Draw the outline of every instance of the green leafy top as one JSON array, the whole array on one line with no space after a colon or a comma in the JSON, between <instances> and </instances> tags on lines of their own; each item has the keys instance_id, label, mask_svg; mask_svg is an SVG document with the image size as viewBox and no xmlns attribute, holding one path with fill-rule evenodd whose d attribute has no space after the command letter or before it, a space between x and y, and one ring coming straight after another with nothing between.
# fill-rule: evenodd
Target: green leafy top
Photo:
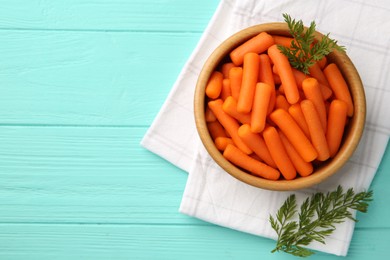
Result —
<instances>
[{"instance_id":1,"label":"green leafy top","mask_svg":"<svg viewBox=\"0 0 390 260\"><path fill-rule=\"evenodd\" d=\"M296 216L297 212L297 207L295 195L290 195L278 211L275 218L271 216L269 218L272 228L276 231L278 238L276 246L271 252L282 251L296 256L305 257L315 254L314 252L302 246L308 246L313 240L325 244L325 238L331 234L336 228L335 224L341 223L348 219L356 221L349 209L356 210L362 212L367 212L368 202L372 200L373 191L355 193L352 188L348 189L345 193L340 185L335 191L326 193L317 193L308 198L302 203L298 217Z\"/></svg>"},{"instance_id":2,"label":"green leafy top","mask_svg":"<svg viewBox=\"0 0 390 260\"><path fill-rule=\"evenodd\" d=\"M332 52L335 49L342 52L345 52L345 47L337 45L337 41L329 38L329 33L323 36L321 40L315 42L315 35L316 25L313 20L310 25L306 30L303 24L302 20L297 21L293 19L287 14L283 14L284 19L288 26L291 35L294 39L291 44L290 48L284 46L278 45L279 50L289 59L291 66L305 73L305 74L309 74L309 68L317 61L321 60L325 56Z\"/></svg>"}]
</instances>

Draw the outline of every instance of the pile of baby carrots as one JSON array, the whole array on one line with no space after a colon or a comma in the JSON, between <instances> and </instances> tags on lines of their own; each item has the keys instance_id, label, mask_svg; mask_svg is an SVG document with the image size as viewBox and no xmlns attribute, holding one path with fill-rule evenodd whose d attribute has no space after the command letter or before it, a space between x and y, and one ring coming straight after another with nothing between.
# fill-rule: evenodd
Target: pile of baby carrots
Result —
<instances>
[{"instance_id":1,"label":"pile of baby carrots","mask_svg":"<svg viewBox=\"0 0 390 260\"><path fill-rule=\"evenodd\" d=\"M278 48L279 44L289 47L293 38L268 34L267 32L262 32L231 51L228 61L222 64L212 73L206 86L207 105L205 111L205 117L210 134L216 146L230 162L252 174L269 180L289 180L310 175L319 164L328 160L337 154L343 137L345 127L354 111L352 99L348 86L339 69L334 63L329 63L326 57L314 64L309 70L310 74L306 75L302 72L292 68L287 58Z\"/></svg>"}]
</instances>

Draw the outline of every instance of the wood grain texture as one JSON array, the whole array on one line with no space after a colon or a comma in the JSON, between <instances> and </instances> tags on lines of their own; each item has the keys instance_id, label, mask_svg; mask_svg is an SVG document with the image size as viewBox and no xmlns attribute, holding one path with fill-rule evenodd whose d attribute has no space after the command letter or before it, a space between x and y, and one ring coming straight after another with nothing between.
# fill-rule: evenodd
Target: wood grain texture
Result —
<instances>
[{"instance_id":1,"label":"wood grain texture","mask_svg":"<svg viewBox=\"0 0 390 260\"><path fill-rule=\"evenodd\" d=\"M28 1L18 0L5 0L1 1L2 7L0 10L0 29L11 30L23 29L38 30L60 30L105 31L109 30L114 31L171 31L202 32L207 24L215 9L218 3L218 0L200 0L196 1L184 0L155 0L151 1L137 0L113 0L109 1L101 0L90 0L86 1L70 0L63 1L59 0L32 0Z\"/></svg>"},{"instance_id":2,"label":"wood grain texture","mask_svg":"<svg viewBox=\"0 0 390 260\"><path fill-rule=\"evenodd\" d=\"M0 124L60 124L83 125L149 125L162 105L187 58L188 58L201 34L177 33L115 33L52 31L1 31L0 56L4 62L0 63Z\"/></svg>"},{"instance_id":3,"label":"wood grain texture","mask_svg":"<svg viewBox=\"0 0 390 260\"><path fill-rule=\"evenodd\" d=\"M247 259L296 259L284 254L270 254L274 241L223 228L180 214L178 210L188 175L140 146L139 142L162 105L182 67L192 51L215 10L219 0L184 1L178 0L124 1L82 0L53 1L45 0L3 0L0 9L0 253L0 259ZM375 199L367 214L358 214L358 219L348 259L385 258L390 232L390 209L387 205L390 162L390 148L386 153L372 187L375 191ZM318 253L315 259L339 259L334 256Z\"/></svg>"},{"instance_id":4,"label":"wood grain texture","mask_svg":"<svg viewBox=\"0 0 390 260\"><path fill-rule=\"evenodd\" d=\"M102 128L86 127L0 127L0 180L0 216L0 223L96 223L185 224L189 220L177 212L185 185L187 174L141 147L139 142L147 128L133 127L108 127Z\"/></svg>"},{"instance_id":5,"label":"wood grain texture","mask_svg":"<svg viewBox=\"0 0 390 260\"><path fill-rule=\"evenodd\" d=\"M158 225L53 225L40 224L34 225L0 225L0 259L7 259L297 259L295 257L281 253L270 254L275 244L273 240L259 237L215 226L198 226L186 225L182 226ZM379 238L389 233L389 229L356 229L355 235L351 245L351 253L343 259L366 260L369 252L375 252L375 256L379 259L386 259L388 241ZM313 259L340 259L337 257L317 252Z\"/></svg>"}]
</instances>

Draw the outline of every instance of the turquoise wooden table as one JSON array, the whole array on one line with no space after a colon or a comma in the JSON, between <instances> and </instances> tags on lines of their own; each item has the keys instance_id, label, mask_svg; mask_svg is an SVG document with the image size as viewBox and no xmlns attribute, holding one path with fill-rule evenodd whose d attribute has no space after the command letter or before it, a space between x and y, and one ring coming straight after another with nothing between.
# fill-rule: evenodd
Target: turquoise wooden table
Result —
<instances>
[{"instance_id":1,"label":"turquoise wooden table","mask_svg":"<svg viewBox=\"0 0 390 260\"><path fill-rule=\"evenodd\" d=\"M216 226L178 213L178 209L188 175L142 147L138 144L163 103L182 67L194 48L218 4L218 0L185 1L181 0L115 0L111 1L47 0L2 0L0 11L0 259L295 259L285 254L270 254L274 241ZM347 259L385 259L390 243L390 210L388 204L390 193L390 150L388 149L372 186L376 196L366 215L360 214ZM318 253L312 259L335 259L339 257Z\"/></svg>"}]
</instances>

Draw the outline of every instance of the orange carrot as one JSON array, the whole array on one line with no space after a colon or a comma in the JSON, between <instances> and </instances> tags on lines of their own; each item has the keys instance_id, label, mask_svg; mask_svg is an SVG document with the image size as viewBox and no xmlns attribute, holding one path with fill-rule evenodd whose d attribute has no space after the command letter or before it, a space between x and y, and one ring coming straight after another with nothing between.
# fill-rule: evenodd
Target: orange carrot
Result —
<instances>
[{"instance_id":1,"label":"orange carrot","mask_svg":"<svg viewBox=\"0 0 390 260\"><path fill-rule=\"evenodd\" d=\"M271 97L273 88L269 85L265 83L259 82L256 86L251 117L251 130L256 133L260 133L264 129L266 122L266 117L268 112L269 104Z\"/></svg>"},{"instance_id":2,"label":"orange carrot","mask_svg":"<svg viewBox=\"0 0 390 260\"><path fill-rule=\"evenodd\" d=\"M261 33L240 45L236 48L230 53L230 57L233 63L237 66L241 65L243 62L245 54L251 52L259 54L267 50L270 46L274 44L274 40L272 36L269 34L265 32L261 32Z\"/></svg>"},{"instance_id":3,"label":"orange carrot","mask_svg":"<svg viewBox=\"0 0 390 260\"><path fill-rule=\"evenodd\" d=\"M249 124L251 121L251 114L249 113L241 113L237 111L237 103L235 99L231 96L229 96L224 102L222 107L225 113L226 113L233 117L243 124Z\"/></svg>"},{"instance_id":4,"label":"orange carrot","mask_svg":"<svg viewBox=\"0 0 390 260\"><path fill-rule=\"evenodd\" d=\"M301 101L305 99L305 96L303 90L299 89L300 102Z\"/></svg>"},{"instance_id":5,"label":"orange carrot","mask_svg":"<svg viewBox=\"0 0 390 260\"><path fill-rule=\"evenodd\" d=\"M321 69L323 70L327 64L327 58L328 57L324 56L323 57L321 60L317 61L318 64Z\"/></svg>"},{"instance_id":6,"label":"orange carrot","mask_svg":"<svg viewBox=\"0 0 390 260\"><path fill-rule=\"evenodd\" d=\"M216 118L212 111L211 112L210 108L206 107L205 110L205 118L206 122L212 122L216 121Z\"/></svg>"},{"instance_id":7,"label":"orange carrot","mask_svg":"<svg viewBox=\"0 0 390 260\"><path fill-rule=\"evenodd\" d=\"M279 132L280 138L291 161L300 176L304 177L310 175L313 171L313 165L310 163L303 160L302 158L288 140L286 136L280 131Z\"/></svg>"},{"instance_id":8,"label":"orange carrot","mask_svg":"<svg viewBox=\"0 0 390 260\"><path fill-rule=\"evenodd\" d=\"M229 96L231 96L231 88L230 79L226 78L224 78L222 84L222 88L220 96L222 100L224 100Z\"/></svg>"},{"instance_id":9,"label":"orange carrot","mask_svg":"<svg viewBox=\"0 0 390 260\"><path fill-rule=\"evenodd\" d=\"M296 176L296 170L289 157L285 149L277 131L274 127L267 127L263 132L263 137L267 147L274 161L284 178L288 180L294 179Z\"/></svg>"},{"instance_id":10,"label":"orange carrot","mask_svg":"<svg viewBox=\"0 0 390 260\"><path fill-rule=\"evenodd\" d=\"M288 110L289 113L293 118L299 126L305 135L306 137L310 139L310 134L306 121L302 112L300 104L296 103L298 104L291 105Z\"/></svg>"},{"instance_id":11,"label":"orange carrot","mask_svg":"<svg viewBox=\"0 0 390 260\"><path fill-rule=\"evenodd\" d=\"M222 151L225 150L228 144L234 144L234 143L231 138L225 137L217 137L214 142L218 150Z\"/></svg>"},{"instance_id":12,"label":"orange carrot","mask_svg":"<svg viewBox=\"0 0 390 260\"><path fill-rule=\"evenodd\" d=\"M274 73L273 72L273 76L275 84L281 84L281 80L280 76Z\"/></svg>"},{"instance_id":13,"label":"orange carrot","mask_svg":"<svg viewBox=\"0 0 390 260\"><path fill-rule=\"evenodd\" d=\"M316 78L308 78L304 80L302 84L302 88L304 92L306 98L312 101L314 105L320 119L324 132L326 131L327 123L327 118L326 109L322 94L320 88L319 84Z\"/></svg>"},{"instance_id":14,"label":"orange carrot","mask_svg":"<svg viewBox=\"0 0 390 260\"><path fill-rule=\"evenodd\" d=\"M250 157L258 161L263 162L264 162L261 158L254 153L253 153L249 155Z\"/></svg>"},{"instance_id":15,"label":"orange carrot","mask_svg":"<svg viewBox=\"0 0 390 260\"><path fill-rule=\"evenodd\" d=\"M321 121L316 110L315 106L312 101L308 100L303 100L301 103L301 108L308 126L311 138L312 143L316 150L318 154L317 160L322 161L327 160L330 156L328 145L326 140L325 133L322 126Z\"/></svg>"},{"instance_id":16,"label":"orange carrot","mask_svg":"<svg viewBox=\"0 0 390 260\"><path fill-rule=\"evenodd\" d=\"M222 87L222 83L223 77L222 73L218 71L214 71L211 75L209 80L206 86L206 90L205 91L207 96L212 99L215 99L219 97Z\"/></svg>"},{"instance_id":17,"label":"orange carrot","mask_svg":"<svg viewBox=\"0 0 390 260\"><path fill-rule=\"evenodd\" d=\"M231 62L227 62L229 63L224 63L221 67L221 71L223 75L223 77L224 79L229 78L229 72L231 68L235 67L235 65Z\"/></svg>"},{"instance_id":18,"label":"orange carrot","mask_svg":"<svg viewBox=\"0 0 390 260\"><path fill-rule=\"evenodd\" d=\"M231 89L231 94L235 100L238 100L241 87L242 81L243 72L242 67L234 67L230 69L229 74L230 83Z\"/></svg>"},{"instance_id":19,"label":"orange carrot","mask_svg":"<svg viewBox=\"0 0 390 260\"><path fill-rule=\"evenodd\" d=\"M319 84L324 101L325 100L329 99L332 95L333 93L330 87L320 83Z\"/></svg>"},{"instance_id":20,"label":"orange carrot","mask_svg":"<svg viewBox=\"0 0 390 260\"><path fill-rule=\"evenodd\" d=\"M348 116L352 116L354 112L354 109L351 94L350 92L347 84L336 64L332 63L331 63L324 69L324 73L335 96L335 98L343 101L347 104L348 108Z\"/></svg>"},{"instance_id":21,"label":"orange carrot","mask_svg":"<svg viewBox=\"0 0 390 260\"><path fill-rule=\"evenodd\" d=\"M272 91L271 96L269 103L268 114L272 112L274 108L276 96L275 89L275 83L270 62L270 60L267 54L260 54L259 56L260 62L258 80L259 82L263 82L271 86L272 87Z\"/></svg>"},{"instance_id":22,"label":"orange carrot","mask_svg":"<svg viewBox=\"0 0 390 260\"><path fill-rule=\"evenodd\" d=\"M291 47L291 43L294 39L295 38L285 36L273 35L274 41L276 45L281 45L286 47L289 48Z\"/></svg>"},{"instance_id":23,"label":"orange carrot","mask_svg":"<svg viewBox=\"0 0 390 260\"><path fill-rule=\"evenodd\" d=\"M285 95L284 88L282 84L281 84L277 90L277 94L275 95Z\"/></svg>"},{"instance_id":24,"label":"orange carrot","mask_svg":"<svg viewBox=\"0 0 390 260\"><path fill-rule=\"evenodd\" d=\"M329 117L329 112L330 104L331 102L326 100L325 102L326 112L327 110L327 114Z\"/></svg>"},{"instance_id":25,"label":"orange carrot","mask_svg":"<svg viewBox=\"0 0 390 260\"><path fill-rule=\"evenodd\" d=\"M330 153L330 157L334 157L339 149L344 131L346 121L347 117L347 104L343 101L335 99L331 103L329 108L328 123L328 127L326 133L326 137L329 148Z\"/></svg>"},{"instance_id":26,"label":"orange carrot","mask_svg":"<svg viewBox=\"0 0 390 260\"><path fill-rule=\"evenodd\" d=\"M279 75L278 70L277 72L277 67L274 65L272 65L272 72L275 74Z\"/></svg>"},{"instance_id":27,"label":"orange carrot","mask_svg":"<svg viewBox=\"0 0 390 260\"><path fill-rule=\"evenodd\" d=\"M220 98L216 100L210 101L209 100L208 105L216 117L223 127L224 127L231 137L235 145L246 154L250 154L252 152L248 147L241 139L238 135L238 133L239 123L232 117L223 111L223 102Z\"/></svg>"},{"instance_id":28,"label":"orange carrot","mask_svg":"<svg viewBox=\"0 0 390 260\"><path fill-rule=\"evenodd\" d=\"M267 179L274 180L279 179L280 175L279 171L257 160L252 158L244 153L233 145L229 144L226 148L223 154L224 157L231 162L236 165L256 175Z\"/></svg>"},{"instance_id":29,"label":"orange carrot","mask_svg":"<svg viewBox=\"0 0 390 260\"><path fill-rule=\"evenodd\" d=\"M271 60L272 60L276 67L285 91L287 101L291 104L298 102L299 98L298 88L292 70L291 66L286 56L280 52L276 45L272 45L268 50L268 54Z\"/></svg>"},{"instance_id":30,"label":"orange carrot","mask_svg":"<svg viewBox=\"0 0 390 260\"><path fill-rule=\"evenodd\" d=\"M244 55L243 71L242 82L239 96L237 102L237 110L242 113L248 113L251 111L252 107L255 90L256 83L257 83L259 67L259 55L252 52L250 52Z\"/></svg>"},{"instance_id":31,"label":"orange carrot","mask_svg":"<svg viewBox=\"0 0 390 260\"><path fill-rule=\"evenodd\" d=\"M318 64L319 63L314 63L313 65L309 67L309 70L310 76L315 78L319 81L318 82L326 86L329 86L328 80L327 79L323 73L323 72Z\"/></svg>"},{"instance_id":32,"label":"orange carrot","mask_svg":"<svg viewBox=\"0 0 390 260\"><path fill-rule=\"evenodd\" d=\"M276 109L280 108L285 110L288 111L288 110L290 106L290 105L286 99L284 95L277 95L276 98L275 107Z\"/></svg>"},{"instance_id":33,"label":"orange carrot","mask_svg":"<svg viewBox=\"0 0 390 260\"><path fill-rule=\"evenodd\" d=\"M289 113L282 109L277 109L269 115L271 119L279 128L286 136L290 142L303 159L307 162L312 161L317 158L317 153L315 149L309 140L295 121L290 115Z\"/></svg>"},{"instance_id":34,"label":"orange carrot","mask_svg":"<svg viewBox=\"0 0 390 260\"><path fill-rule=\"evenodd\" d=\"M273 76L272 69L270 62L270 60L267 54L260 54L259 57L259 63L260 61L259 68L258 81L261 82L266 83L272 87L275 87L275 84Z\"/></svg>"},{"instance_id":35,"label":"orange carrot","mask_svg":"<svg viewBox=\"0 0 390 260\"><path fill-rule=\"evenodd\" d=\"M262 160L267 164L273 168L277 168L277 167L271 156L262 136L258 134L252 132L251 129L250 125L246 124L242 125L241 125L238 131L238 134L247 146Z\"/></svg>"},{"instance_id":36,"label":"orange carrot","mask_svg":"<svg viewBox=\"0 0 390 260\"><path fill-rule=\"evenodd\" d=\"M292 68L292 71L297 84L298 88L301 88L302 87L302 83L307 77L308 79L308 76L302 72L294 68Z\"/></svg>"},{"instance_id":37,"label":"orange carrot","mask_svg":"<svg viewBox=\"0 0 390 260\"><path fill-rule=\"evenodd\" d=\"M214 140L219 137L227 137L225 130L221 124L220 125L219 121L215 121L213 122L209 122L207 123L207 127L212 138Z\"/></svg>"}]
</instances>

